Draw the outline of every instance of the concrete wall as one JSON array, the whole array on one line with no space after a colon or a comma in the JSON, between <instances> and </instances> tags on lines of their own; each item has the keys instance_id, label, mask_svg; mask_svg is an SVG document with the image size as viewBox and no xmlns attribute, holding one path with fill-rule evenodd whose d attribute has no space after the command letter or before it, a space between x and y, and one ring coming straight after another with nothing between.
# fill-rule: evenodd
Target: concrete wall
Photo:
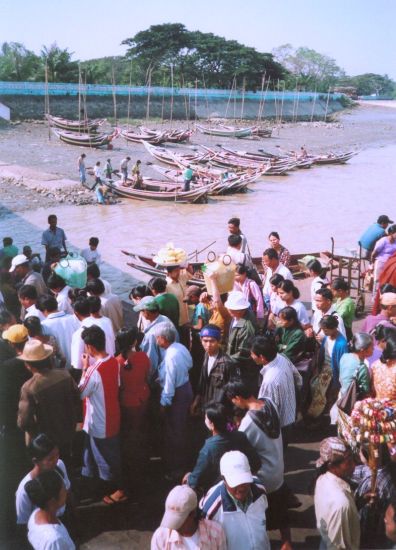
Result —
<instances>
[{"instance_id":1,"label":"concrete wall","mask_svg":"<svg viewBox=\"0 0 396 550\"><path fill-rule=\"evenodd\" d=\"M8 121L10 120L10 108L5 105L1 103L0 104L0 119L2 119Z\"/></svg>"},{"instance_id":2,"label":"concrete wall","mask_svg":"<svg viewBox=\"0 0 396 550\"><path fill-rule=\"evenodd\" d=\"M172 107L170 97L164 99L154 95L150 100L149 116L169 119L173 110L173 119L204 119L210 117L257 119L260 107L259 97L257 100L247 99L243 102L239 99L228 102L223 98L212 98L207 101L202 98L195 101L175 96ZM326 104L327 98L325 94L317 100L299 101L285 100L282 105L280 101L269 100L265 101L262 111L262 118L269 119L280 118L282 110L282 120L291 120L295 116L299 120L310 120L311 118L323 120L326 112ZM0 101L10 109L12 120L35 119L42 119L44 115L44 97L40 95L0 95ZM78 118L78 100L76 96L50 96L50 112L55 115L70 118ZM89 117L114 117L113 97L109 96L99 96L89 95L86 100L87 112ZM130 118L145 119L147 112L147 96L136 96L131 99L130 106ZM128 114L128 97L118 95L116 99L117 109L117 118L126 118ZM327 112L327 116L344 108L339 99L330 97Z\"/></svg>"}]
</instances>

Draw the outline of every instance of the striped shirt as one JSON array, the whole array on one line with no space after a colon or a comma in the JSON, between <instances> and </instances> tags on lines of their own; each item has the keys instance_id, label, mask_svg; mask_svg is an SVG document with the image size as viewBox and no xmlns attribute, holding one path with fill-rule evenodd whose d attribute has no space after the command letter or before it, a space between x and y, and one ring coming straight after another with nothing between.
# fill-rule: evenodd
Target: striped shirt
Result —
<instances>
[{"instance_id":1,"label":"striped shirt","mask_svg":"<svg viewBox=\"0 0 396 550\"><path fill-rule=\"evenodd\" d=\"M296 416L296 399L294 378L293 371L293 365L284 355L278 354L274 360L264 366L261 372L263 378L258 397L271 399L275 405L279 414L281 427L284 427L295 422Z\"/></svg>"},{"instance_id":2,"label":"striped shirt","mask_svg":"<svg viewBox=\"0 0 396 550\"><path fill-rule=\"evenodd\" d=\"M108 356L99 360L93 365L89 367L82 377L79 386L81 399L85 399L85 412L83 429L88 434L99 439L103 439L115 436L119 433L120 425L120 416L119 393L120 380L119 367L117 360L113 357Z\"/></svg>"}]
</instances>

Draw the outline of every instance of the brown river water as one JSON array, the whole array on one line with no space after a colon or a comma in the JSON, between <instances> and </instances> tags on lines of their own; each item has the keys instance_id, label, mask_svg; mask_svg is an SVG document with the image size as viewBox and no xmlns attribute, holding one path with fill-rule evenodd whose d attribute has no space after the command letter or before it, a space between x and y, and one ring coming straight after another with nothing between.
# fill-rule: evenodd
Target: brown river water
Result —
<instances>
[{"instance_id":1,"label":"brown river water","mask_svg":"<svg viewBox=\"0 0 396 550\"><path fill-rule=\"evenodd\" d=\"M103 274L113 285L114 290L125 295L136 278L145 280L145 276L131 270L126 264L127 258L121 253L122 249L148 254L154 253L168 241L191 252L216 241L211 249L221 253L226 247L227 230L226 221L232 216L239 216L253 254L258 255L267 247L267 234L274 229L280 233L282 242L293 253L310 252L331 249L330 237L334 237L337 248L354 249L361 232L381 214L387 214L395 221L396 209L396 144L396 109L363 107L342 116L340 127L327 128L305 125L288 126L280 130L274 139L254 143L228 139L228 145L236 148L254 150L261 148L275 151L277 145L286 148L297 148L303 144L312 151L360 149L360 153L344 165L318 166L312 169L295 171L284 177L266 177L252 185L249 193L217 198L204 205L183 205L149 202L127 201L115 205L82 207L62 205L51 210L32 204L31 209L14 212L11 206L4 210L0 220L0 236L11 235L18 247L28 243L37 251L41 250L40 239L48 214L53 212L58 215L59 224L66 232L70 246L77 248L86 247L90 236L99 236L102 256L104 261ZM48 172L52 171L75 177L74 165L81 149L56 143L56 155L46 156L41 141L45 132L45 127L32 128L32 148L28 146L29 139L18 126L0 136L0 160L39 167ZM111 154L115 167L129 149L120 145ZM86 156L106 159L109 155L108 151L92 152L88 150ZM141 145L134 148L132 159L140 158L148 160L141 152ZM12 141L19 144L25 139L23 153L20 148L17 154L12 148Z\"/></svg>"}]
</instances>

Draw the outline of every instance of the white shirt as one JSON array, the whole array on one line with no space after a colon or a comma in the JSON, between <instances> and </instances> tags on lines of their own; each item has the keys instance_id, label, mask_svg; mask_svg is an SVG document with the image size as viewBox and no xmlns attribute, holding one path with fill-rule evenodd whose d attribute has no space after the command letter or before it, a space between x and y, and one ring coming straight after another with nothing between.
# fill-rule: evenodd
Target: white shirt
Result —
<instances>
[{"instance_id":1,"label":"white shirt","mask_svg":"<svg viewBox=\"0 0 396 550\"><path fill-rule=\"evenodd\" d=\"M213 356L208 355L208 364L207 369L208 367L208 375L210 375L210 374L213 369L218 356L218 354L217 354Z\"/></svg>"},{"instance_id":2,"label":"white shirt","mask_svg":"<svg viewBox=\"0 0 396 550\"><path fill-rule=\"evenodd\" d=\"M32 513L37 507L33 505L25 490L25 484L32 479L31 472L29 472L21 481L16 492L16 504L17 524L27 524ZM70 481L67 474L66 468L62 460L59 459L57 463L57 467L62 473L63 480L66 490L69 490L70 486ZM65 511L65 505L56 511L58 517L63 515Z\"/></svg>"},{"instance_id":3,"label":"white shirt","mask_svg":"<svg viewBox=\"0 0 396 550\"><path fill-rule=\"evenodd\" d=\"M281 427L289 425L295 422L296 416L296 399L293 369L293 365L284 355L278 354L274 360L269 363L262 368L261 373L263 377L258 397L263 398L267 397L273 401L279 413Z\"/></svg>"},{"instance_id":4,"label":"white shirt","mask_svg":"<svg viewBox=\"0 0 396 550\"><path fill-rule=\"evenodd\" d=\"M292 274L288 268L281 263L280 263L274 272L270 267L267 267L266 272L266 276L264 285L263 289L263 293L264 297L268 299L270 298L271 290L270 280L273 274L279 274L283 276L285 280L293 280Z\"/></svg>"},{"instance_id":5,"label":"white shirt","mask_svg":"<svg viewBox=\"0 0 396 550\"><path fill-rule=\"evenodd\" d=\"M358 550L360 546L360 521L359 516L351 489L348 483L330 472L327 472L318 478L315 489L314 501L317 526L326 550L338 550L342 549L353 550Z\"/></svg>"},{"instance_id":6,"label":"white shirt","mask_svg":"<svg viewBox=\"0 0 396 550\"><path fill-rule=\"evenodd\" d=\"M312 280L311 287L311 306L312 312L316 310L315 298L316 291L324 287L324 285L329 283L328 279L327 278L323 279L319 275Z\"/></svg>"},{"instance_id":7,"label":"white shirt","mask_svg":"<svg viewBox=\"0 0 396 550\"><path fill-rule=\"evenodd\" d=\"M102 171L100 166L95 165L93 169L95 177L101 179L102 177Z\"/></svg>"},{"instance_id":8,"label":"white shirt","mask_svg":"<svg viewBox=\"0 0 396 550\"><path fill-rule=\"evenodd\" d=\"M30 518L28 524L28 539L34 550L75 550L75 546L64 525L60 522L57 524L37 524L35 521L35 516L38 510L34 510Z\"/></svg>"},{"instance_id":9,"label":"white shirt","mask_svg":"<svg viewBox=\"0 0 396 550\"><path fill-rule=\"evenodd\" d=\"M58 310L73 315L74 313L70 300L68 296L68 292L72 288L67 285L57 294L56 298L58 305Z\"/></svg>"},{"instance_id":10,"label":"white shirt","mask_svg":"<svg viewBox=\"0 0 396 550\"><path fill-rule=\"evenodd\" d=\"M25 320L29 317L37 317L41 320L39 321L44 321L45 319L45 317L43 313L37 308L35 304L32 304L31 306L27 308L25 312L24 319Z\"/></svg>"},{"instance_id":11,"label":"white shirt","mask_svg":"<svg viewBox=\"0 0 396 550\"><path fill-rule=\"evenodd\" d=\"M81 251L81 256L86 260L88 264L92 263L96 263L98 266L101 262L101 255L98 251L97 249L93 250L90 249L92 248L86 248Z\"/></svg>"},{"instance_id":12,"label":"white shirt","mask_svg":"<svg viewBox=\"0 0 396 550\"><path fill-rule=\"evenodd\" d=\"M307 310L304 305L300 300L294 300L294 302L290 304L290 308L291 307L296 310L298 320L303 326L311 324L310 323L309 318ZM282 302L282 309L283 307L287 307L287 305L283 300Z\"/></svg>"},{"instance_id":13,"label":"white shirt","mask_svg":"<svg viewBox=\"0 0 396 550\"><path fill-rule=\"evenodd\" d=\"M63 310L58 312L50 313L42 323L43 330L44 334L54 336L56 339L60 349L66 359L66 368L71 368L71 345L73 334L79 327L79 320L73 315L66 314Z\"/></svg>"},{"instance_id":14,"label":"white shirt","mask_svg":"<svg viewBox=\"0 0 396 550\"><path fill-rule=\"evenodd\" d=\"M332 315L336 317L339 323L338 328L339 331L345 338L346 336L345 326L342 318L336 311L333 305L332 305L329 310L325 313L319 310L315 310L312 319L312 327L316 335L320 333L324 337L323 331L320 328L319 323L324 315Z\"/></svg>"},{"instance_id":15,"label":"white shirt","mask_svg":"<svg viewBox=\"0 0 396 550\"><path fill-rule=\"evenodd\" d=\"M227 249L226 254L230 256L232 260L235 264L241 264L247 267L248 268L252 268L253 264L250 258L247 254L242 252L242 250L239 250L233 247L228 246Z\"/></svg>"},{"instance_id":16,"label":"white shirt","mask_svg":"<svg viewBox=\"0 0 396 550\"><path fill-rule=\"evenodd\" d=\"M71 364L73 368L81 370L83 368L82 361L82 355L85 351L85 345L81 336L84 328L94 325L100 326L105 333L106 341L106 352L112 357L115 353L115 341L114 334L110 320L106 318L96 319L89 317L82 320L80 327L73 333L71 344ZM90 365L94 362L92 358L90 358ZM105 322L101 322L101 319L107 319ZM103 327L103 326L106 326L106 332Z\"/></svg>"}]
</instances>

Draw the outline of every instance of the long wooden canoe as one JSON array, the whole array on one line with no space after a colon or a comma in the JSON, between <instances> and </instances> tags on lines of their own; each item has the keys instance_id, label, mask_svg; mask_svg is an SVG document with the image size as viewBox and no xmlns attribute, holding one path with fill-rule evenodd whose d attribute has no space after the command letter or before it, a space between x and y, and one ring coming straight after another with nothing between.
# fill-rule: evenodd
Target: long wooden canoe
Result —
<instances>
[{"instance_id":1,"label":"long wooden canoe","mask_svg":"<svg viewBox=\"0 0 396 550\"><path fill-rule=\"evenodd\" d=\"M90 147L96 148L104 146L109 144L120 135L120 130L116 128L111 134L81 134L73 132L62 131L55 128L53 128L54 133L59 137L61 141L71 145Z\"/></svg>"},{"instance_id":2,"label":"long wooden canoe","mask_svg":"<svg viewBox=\"0 0 396 550\"><path fill-rule=\"evenodd\" d=\"M105 118L101 119L93 119L73 120L55 116L47 114L46 117L49 122L51 126L53 126L62 130L81 133L87 133L96 132L97 130L106 120Z\"/></svg>"},{"instance_id":3,"label":"long wooden canoe","mask_svg":"<svg viewBox=\"0 0 396 550\"><path fill-rule=\"evenodd\" d=\"M109 189L117 195L126 198L143 201L153 200L180 203L207 203L208 190L204 188L191 189L190 191L183 191L177 188L170 190L164 190L162 184L168 184L168 182L158 181L158 190L146 190L136 189L132 187L123 186L121 181L117 182L113 182L109 180L105 180L104 183ZM152 186L156 185L154 180L151 181Z\"/></svg>"}]
</instances>

